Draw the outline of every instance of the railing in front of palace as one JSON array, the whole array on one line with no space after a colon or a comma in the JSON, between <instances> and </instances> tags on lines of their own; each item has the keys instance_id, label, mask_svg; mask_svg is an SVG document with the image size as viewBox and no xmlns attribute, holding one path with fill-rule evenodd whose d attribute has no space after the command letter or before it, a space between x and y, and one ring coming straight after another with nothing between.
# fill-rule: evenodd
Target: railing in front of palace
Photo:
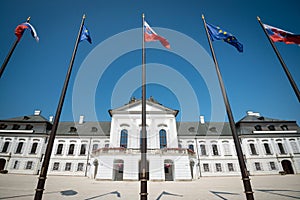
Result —
<instances>
[{"instance_id":1,"label":"railing in front of palace","mask_svg":"<svg viewBox=\"0 0 300 200\"><path fill-rule=\"evenodd\" d=\"M140 149L125 148L121 147L115 147L117 148L110 147L112 148L101 148L93 151L92 154L96 156L102 154L100 155L111 154L140 154ZM165 148L161 149L147 149L147 154L157 154L164 155L181 154L193 155L195 154L192 150L183 148Z\"/></svg>"}]
</instances>

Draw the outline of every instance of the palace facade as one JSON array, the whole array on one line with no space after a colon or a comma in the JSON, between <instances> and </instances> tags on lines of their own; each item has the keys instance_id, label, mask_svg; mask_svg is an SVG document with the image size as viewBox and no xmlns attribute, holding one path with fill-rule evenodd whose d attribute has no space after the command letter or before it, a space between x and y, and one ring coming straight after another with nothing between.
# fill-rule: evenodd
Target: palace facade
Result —
<instances>
[{"instance_id":1,"label":"palace facade","mask_svg":"<svg viewBox=\"0 0 300 200\"><path fill-rule=\"evenodd\" d=\"M146 101L147 121L147 167L149 171L147 178L151 180L165 181L188 180L196 179L206 176L240 176L238 161L230 128L228 122L206 122L202 115L197 122L175 122L178 111L166 107L151 98ZM130 102L121 107L109 111L111 122L90 122L84 121L84 116L80 116L79 122L60 122L54 144L50 162L48 174L53 175L87 176L94 179L119 181L124 180L139 180L141 127L141 101L133 98ZM300 174L300 128L295 121L278 120L262 116L258 113L248 111L246 116L236 123L236 126L248 171L250 175L282 174ZM52 125L51 121L43 117L40 111L35 111L33 115L29 115L8 119L0 120L0 170L3 172L25 174L39 174L43 160Z\"/></svg>"}]
</instances>

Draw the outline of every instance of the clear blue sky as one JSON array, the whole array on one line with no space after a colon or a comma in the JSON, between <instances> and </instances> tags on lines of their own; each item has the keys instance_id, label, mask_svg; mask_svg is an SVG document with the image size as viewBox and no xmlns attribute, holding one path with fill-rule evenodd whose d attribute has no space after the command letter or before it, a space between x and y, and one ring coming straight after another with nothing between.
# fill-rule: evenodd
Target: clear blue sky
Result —
<instances>
[{"instance_id":1,"label":"clear blue sky","mask_svg":"<svg viewBox=\"0 0 300 200\"><path fill-rule=\"evenodd\" d=\"M148 75L147 97L152 96L163 105L181 111L176 120L189 121L196 121L201 114L208 120L221 121L225 119L223 102L219 94L219 88L210 86L217 81L201 16L203 13L207 22L221 27L234 34L244 46L244 52L240 53L233 47L221 41L213 43L235 120L240 120L248 110L259 112L264 116L279 119L300 121L300 105L277 58L261 28L256 18L258 15L264 23L300 34L300 2L296 0L278 1L269 1L249 0L245 1L231 0L227 1L173 0L134 0L126 1L122 0L96 1L89 0L47 1L30 0L24 1L11 0L1 2L0 11L0 61L3 62L15 39L14 28L31 16L31 23L36 29L40 38L39 44L26 31L17 47L0 81L1 98L0 103L0 119L8 118L32 114L35 109L40 109L46 118L55 113L83 13L87 15L85 23L91 33L93 44L85 42L80 43L60 121L78 120L78 114L86 115L86 120L96 120L90 113L95 113L98 121L110 121L108 110L121 106L128 102L131 95L141 99L140 81L141 49L142 42L140 29L142 22L141 14L145 13L147 21L157 33L168 39L171 45L171 50L164 49L159 42L146 43L146 56ZM276 45L296 82L300 88L300 47L296 45L287 45L278 42ZM108 64L104 62L109 56L114 57ZM219 111L221 116L213 117L214 113ZM90 69L85 77L84 69ZM76 84L84 87L77 89ZM102 73L96 71L104 68Z\"/></svg>"}]
</instances>

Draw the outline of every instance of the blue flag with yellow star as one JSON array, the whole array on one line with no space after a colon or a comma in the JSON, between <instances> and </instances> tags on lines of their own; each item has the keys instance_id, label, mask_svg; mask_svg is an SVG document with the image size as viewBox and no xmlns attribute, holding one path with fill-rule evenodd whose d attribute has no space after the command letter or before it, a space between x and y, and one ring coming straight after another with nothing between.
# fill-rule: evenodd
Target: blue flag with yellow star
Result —
<instances>
[{"instance_id":1,"label":"blue flag with yellow star","mask_svg":"<svg viewBox=\"0 0 300 200\"><path fill-rule=\"evenodd\" d=\"M208 30L209 33L212 41L217 40L222 40L234 46L239 52L243 52L243 46L237 39L237 38L230 33L224 30L219 27L217 27L213 25L206 23Z\"/></svg>"},{"instance_id":2,"label":"blue flag with yellow star","mask_svg":"<svg viewBox=\"0 0 300 200\"><path fill-rule=\"evenodd\" d=\"M82 30L80 37L80 42L84 40L86 40L90 43L92 43L90 34L88 29L83 25Z\"/></svg>"}]
</instances>

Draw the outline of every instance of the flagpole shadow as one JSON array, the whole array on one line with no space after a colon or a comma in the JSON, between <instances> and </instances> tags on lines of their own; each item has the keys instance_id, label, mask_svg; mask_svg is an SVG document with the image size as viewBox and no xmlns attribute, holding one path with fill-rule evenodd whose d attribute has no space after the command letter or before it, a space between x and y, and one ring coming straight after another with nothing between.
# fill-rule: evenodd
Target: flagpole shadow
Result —
<instances>
[{"instance_id":1,"label":"flagpole shadow","mask_svg":"<svg viewBox=\"0 0 300 200\"><path fill-rule=\"evenodd\" d=\"M297 199L300 199L300 195L300 194L299 195L299 196L295 196L279 193L282 192L295 192L299 193L300 191L292 190L280 190L264 189L255 189L256 191L268 193L274 195L276 195L286 197Z\"/></svg>"},{"instance_id":2,"label":"flagpole shadow","mask_svg":"<svg viewBox=\"0 0 300 200\"><path fill-rule=\"evenodd\" d=\"M46 194L61 193L61 195L66 196L72 196L77 194L77 192L73 190L63 190L65 191L60 191L44 192L44 194ZM0 197L0 200L3 199L13 199L27 197L34 197L34 194L26 194L22 195L9 196L5 197Z\"/></svg>"},{"instance_id":3,"label":"flagpole shadow","mask_svg":"<svg viewBox=\"0 0 300 200\"><path fill-rule=\"evenodd\" d=\"M240 195L237 193L224 192L214 191L210 191L211 193L223 200L230 200L226 198L220 195L223 195L221 194L232 195Z\"/></svg>"},{"instance_id":4,"label":"flagpole shadow","mask_svg":"<svg viewBox=\"0 0 300 200\"><path fill-rule=\"evenodd\" d=\"M163 195L168 195L172 196L183 197L183 195L175 194L164 191L157 197L157 199L155 200L160 200Z\"/></svg>"},{"instance_id":5,"label":"flagpole shadow","mask_svg":"<svg viewBox=\"0 0 300 200\"><path fill-rule=\"evenodd\" d=\"M86 200L90 200L94 199L108 195L112 194L116 194L119 199L121 196L121 195L118 191L114 191L112 192L111 192L103 194L96 196L94 196L89 198L83 199Z\"/></svg>"}]
</instances>

